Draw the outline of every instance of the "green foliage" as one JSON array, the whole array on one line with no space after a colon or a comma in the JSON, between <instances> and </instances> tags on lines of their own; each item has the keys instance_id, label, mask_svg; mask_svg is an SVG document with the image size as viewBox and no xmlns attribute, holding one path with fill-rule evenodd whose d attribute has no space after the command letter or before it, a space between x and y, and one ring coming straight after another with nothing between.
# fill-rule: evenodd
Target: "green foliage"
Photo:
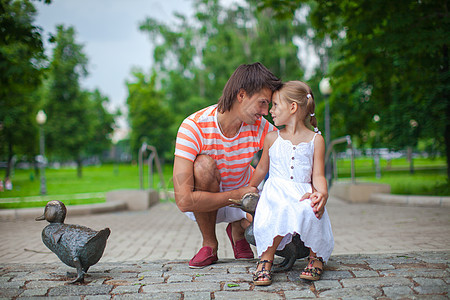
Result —
<instances>
[{"instance_id":1,"label":"green foliage","mask_svg":"<svg viewBox=\"0 0 450 300\"><path fill-rule=\"evenodd\" d=\"M132 130L130 138L131 147L133 156L136 157L143 142L156 147L160 156L173 148L174 142L171 132L173 124L173 116L164 100L162 93L156 90L155 85L155 74L148 80L145 75L139 72L134 72L134 82L127 82L129 95L127 101L129 109L129 117Z\"/></svg>"},{"instance_id":2,"label":"green foliage","mask_svg":"<svg viewBox=\"0 0 450 300\"><path fill-rule=\"evenodd\" d=\"M33 93L41 83L42 73L42 63L45 58L44 51L39 28L33 25L36 11L32 3L26 0L1 0L0 5L0 132L0 159L9 161L5 176L9 176L13 156L18 153L32 157L36 152L35 144L37 133L35 122L35 115L37 111L37 102Z\"/></svg>"},{"instance_id":3,"label":"green foliage","mask_svg":"<svg viewBox=\"0 0 450 300\"><path fill-rule=\"evenodd\" d=\"M92 92L85 91L88 98L88 106L86 109L88 114L88 118L91 123L92 129L88 144L85 150L85 155L90 156L95 155L100 156L104 151L109 150L111 143L111 135L114 129L113 127L115 123L114 118L116 116L108 112L105 107L109 101L109 100L106 96L102 95L100 91L97 89Z\"/></svg>"},{"instance_id":4,"label":"green foliage","mask_svg":"<svg viewBox=\"0 0 450 300\"><path fill-rule=\"evenodd\" d=\"M87 74L86 66L87 60L80 45L75 42L75 30L71 27L66 28L61 25L57 27L57 34L50 39L55 45L49 71L48 89L45 97L46 101L45 108L49 121L45 124L46 134L46 143L51 157L63 160L72 159L76 161L78 166L78 176L82 177L82 160L85 155L100 154L109 144L108 136L112 132L113 116L106 111L104 107L108 99L97 90L93 92L82 91L78 81Z\"/></svg>"},{"instance_id":5,"label":"green foliage","mask_svg":"<svg viewBox=\"0 0 450 300\"><path fill-rule=\"evenodd\" d=\"M154 85L174 117L168 139L172 141L170 151L165 151L165 157L173 158L173 145L178 127L184 118L199 109L216 103L229 77L240 64L251 63L259 61L269 68L275 74L284 79L301 79L303 72L297 57L298 48L294 43L294 37L305 34L307 28L300 22L293 22L286 20L274 20L274 14L269 10L261 11L257 9L258 1L248 0L242 5L237 4L230 7L223 7L218 0L198 0L194 2L195 12L195 18L190 23L185 16L180 14L176 15L177 21L170 26L149 17L141 23L140 29L148 34L154 46L153 56L155 63L154 70L157 76ZM145 123L144 120L134 121L134 116L130 114L131 127L133 131L139 130L133 123ZM142 136L136 135L135 141Z\"/></svg>"},{"instance_id":6,"label":"green foliage","mask_svg":"<svg viewBox=\"0 0 450 300\"><path fill-rule=\"evenodd\" d=\"M370 147L382 145L393 148L415 147L420 139L433 139L436 145L441 151L445 149L448 163L450 160L450 82L449 61L448 52L450 20L448 16L448 1L438 0L413 1L409 0L392 1L388 0L375 1L367 0L332 1L322 0L311 1L297 0L286 3L282 1L262 0L261 9L274 8L280 16L290 20L294 18L293 8L304 3L310 3L311 11L309 16L317 38L330 41L323 44L326 55L322 57L329 66L329 74L332 78L333 93L330 99L331 105L333 138L349 133ZM379 115L380 121L376 124L371 121L374 115Z\"/></svg>"},{"instance_id":7,"label":"green foliage","mask_svg":"<svg viewBox=\"0 0 450 300\"><path fill-rule=\"evenodd\" d=\"M345 130L355 135L364 136L370 131L371 122L366 122L376 114L380 115L380 121L377 125L384 144L394 148L402 148L416 145L419 138L434 138L443 150L445 146L444 136L449 124L448 116L449 106L449 92L448 47L450 36L446 33L450 27L450 20L446 16L448 9L446 1L347 1L337 2L319 1L319 5L312 15L313 23L324 34L329 34L336 43L338 56L334 57L331 65L334 93L332 97L332 112L339 112L343 106L347 121ZM351 114L350 110L359 112Z\"/></svg>"}]
</instances>

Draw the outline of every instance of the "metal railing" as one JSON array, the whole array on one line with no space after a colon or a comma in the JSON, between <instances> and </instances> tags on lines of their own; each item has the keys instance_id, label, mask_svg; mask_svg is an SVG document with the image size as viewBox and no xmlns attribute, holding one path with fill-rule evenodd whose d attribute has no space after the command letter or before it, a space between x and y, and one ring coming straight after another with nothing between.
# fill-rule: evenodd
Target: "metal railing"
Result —
<instances>
[{"instance_id":1,"label":"metal railing","mask_svg":"<svg viewBox=\"0 0 450 300\"><path fill-rule=\"evenodd\" d=\"M337 172L336 157L335 152L333 148L336 144L347 143L347 147L351 149L351 179L352 183L355 183L355 173L354 154L354 150L352 142L350 135L346 135L346 136L332 140L328 146L325 156L325 174L329 187L331 187L333 177L331 173L331 164L330 157L333 153L333 167L335 178L337 178Z\"/></svg>"},{"instance_id":2,"label":"metal railing","mask_svg":"<svg viewBox=\"0 0 450 300\"><path fill-rule=\"evenodd\" d=\"M139 171L140 189L143 190L144 188L143 168L144 160L144 154L148 151L150 151L149 155L147 159L148 169L148 181L149 189L153 188L153 160L155 163L159 176L161 185L164 192L165 200L169 199L168 198L168 193L166 184L164 178L160 161L157 152L156 148L154 146L148 145L144 142L139 150L138 157Z\"/></svg>"}]
</instances>

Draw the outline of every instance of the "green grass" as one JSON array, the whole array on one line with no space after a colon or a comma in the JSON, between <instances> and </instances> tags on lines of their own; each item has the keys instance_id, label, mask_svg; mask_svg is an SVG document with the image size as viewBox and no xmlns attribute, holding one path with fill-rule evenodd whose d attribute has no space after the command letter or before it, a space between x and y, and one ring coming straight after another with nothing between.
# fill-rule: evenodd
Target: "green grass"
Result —
<instances>
[{"instance_id":1,"label":"green grass","mask_svg":"<svg viewBox=\"0 0 450 300\"><path fill-rule=\"evenodd\" d=\"M380 160L381 170L381 178L377 179L375 175L375 167L372 158L359 158L355 160L355 177L357 181L391 184L391 194L416 195L450 196L450 188L447 176L446 162L444 158L429 159L421 158L416 158L413 160L414 164L414 172L412 175L409 170L409 162L404 158L394 159L389 162L383 159ZM338 180L350 180L350 171L351 161L348 159L337 160L338 172Z\"/></svg>"},{"instance_id":2,"label":"green grass","mask_svg":"<svg viewBox=\"0 0 450 300\"><path fill-rule=\"evenodd\" d=\"M13 191L0 192L0 208L43 207L49 199L64 199L64 204L77 204L100 203L105 201L105 193L112 190L123 189L140 189L138 165L121 164L119 165L107 164L100 166L91 166L83 167L83 175L81 179L76 176L76 168L46 169L47 197L39 197L40 191L40 185L39 176L34 175L34 170L26 170L16 169L12 177ZM414 174L409 174L409 162L405 159L393 159L389 163L385 160L381 159L381 172L382 176L379 180L375 176L375 170L372 158L357 158L355 162L356 181L386 183L391 185L391 193L396 194L450 196L450 189L446 173L446 162L444 158L431 159L419 158L414 159ZM338 180L350 180L350 159L341 159L337 161L338 171ZM164 179L169 189L173 189L172 174L173 164L163 166ZM154 173L153 188L158 190L162 188L159 182L159 175ZM148 188L148 168L144 167L144 188Z\"/></svg>"},{"instance_id":3,"label":"green grass","mask_svg":"<svg viewBox=\"0 0 450 300\"><path fill-rule=\"evenodd\" d=\"M46 179L47 197L40 199L39 197L27 198L40 195L40 183L39 176L34 175L34 170L26 170L16 169L12 177L13 187L13 191L8 191L0 192L0 208L39 207L44 205L49 197L53 196L57 199L64 195L82 194L93 193L105 193L112 190L123 189L140 189L138 165L115 165L109 164L100 166L89 166L83 167L83 175L81 179L77 177L75 168L47 169L45 173ZM84 204L105 202L104 194L102 196L90 197L85 197L85 199L73 199L77 197L63 196L65 204ZM163 167L163 174L165 182L169 189L173 188L172 179L172 165L167 165ZM153 177L153 188L158 189L162 189L162 185L159 181L159 177L156 172ZM148 170L145 166L143 172L144 188L148 188Z\"/></svg>"},{"instance_id":4,"label":"green grass","mask_svg":"<svg viewBox=\"0 0 450 300\"><path fill-rule=\"evenodd\" d=\"M29 208L34 207L45 207L45 206L49 200L32 200L34 201L18 200L20 201L2 202L0 200L0 208L3 209ZM73 205L90 204L101 203L105 202L105 197L100 197L96 198L74 199L68 199L61 201L66 205Z\"/></svg>"}]
</instances>

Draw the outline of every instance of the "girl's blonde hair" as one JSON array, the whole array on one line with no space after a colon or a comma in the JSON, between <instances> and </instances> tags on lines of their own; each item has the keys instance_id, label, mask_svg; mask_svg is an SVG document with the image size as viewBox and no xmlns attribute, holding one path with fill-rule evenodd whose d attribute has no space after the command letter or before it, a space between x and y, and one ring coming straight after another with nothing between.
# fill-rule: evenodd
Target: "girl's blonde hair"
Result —
<instances>
[{"instance_id":1,"label":"girl's blonde hair","mask_svg":"<svg viewBox=\"0 0 450 300\"><path fill-rule=\"evenodd\" d=\"M317 133L317 120L315 116L315 106L314 97L311 88L305 83L301 81L289 81L284 83L282 87L279 91L279 95L282 100L288 101L288 103L296 102L300 107L300 115L307 126L306 122L309 116L309 122L314 128Z\"/></svg>"}]
</instances>

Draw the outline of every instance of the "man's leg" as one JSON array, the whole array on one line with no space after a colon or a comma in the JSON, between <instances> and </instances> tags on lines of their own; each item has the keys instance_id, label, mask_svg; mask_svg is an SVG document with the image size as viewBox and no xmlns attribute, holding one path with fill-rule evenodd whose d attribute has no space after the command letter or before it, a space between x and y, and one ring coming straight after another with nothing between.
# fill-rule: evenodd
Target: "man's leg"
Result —
<instances>
[{"instance_id":1,"label":"man's leg","mask_svg":"<svg viewBox=\"0 0 450 300\"><path fill-rule=\"evenodd\" d=\"M199 155L194 162L194 180L195 190L201 191L216 192L220 192L220 175L215 162L209 155ZM212 248L214 253L217 253L218 245L215 228L216 224L217 210L210 212L194 212L195 217L203 238L203 247L208 246Z\"/></svg>"}]
</instances>

